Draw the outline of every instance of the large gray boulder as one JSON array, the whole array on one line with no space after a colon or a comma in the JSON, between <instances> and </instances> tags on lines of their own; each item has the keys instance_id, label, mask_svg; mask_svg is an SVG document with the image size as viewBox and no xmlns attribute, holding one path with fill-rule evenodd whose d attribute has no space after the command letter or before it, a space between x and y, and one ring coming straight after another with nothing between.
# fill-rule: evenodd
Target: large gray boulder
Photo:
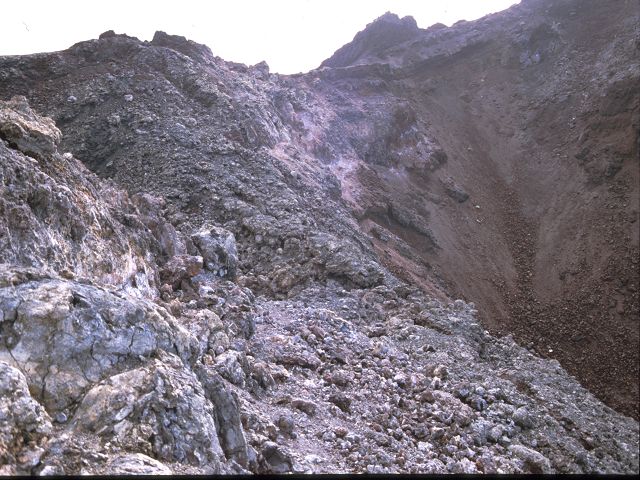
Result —
<instances>
[{"instance_id":1,"label":"large gray boulder","mask_svg":"<svg viewBox=\"0 0 640 480\"><path fill-rule=\"evenodd\" d=\"M235 236L230 232L220 227L209 227L192 234L191 239L199 250L204 262L205 268L219 276L230 279L234 279L237 273L238 255L236 245Z\"/></svg>"},{"instance_id":2,"label":"large gray boulder","mask_svg":"<svg viewBox=\"0 0 640 480\"><path fill-rule=\"evenodd\" d=\"M162 350L177 354L187 363L195 361L200 351L197 339L183 328L165 309L150 301L126 297L97 287L64 280L48 278L12 286L0 284L0 327L3 333L0 348L0 359L24 371L30 390L40 398L50 413L63 412L81 399L85 390L93 384L109 376L137 366Z\"/></svg>"},{"instance_id":3,"label":"large gray boulder","mask_svg":"<svg viewBox=\"0 0 640 480\"><path fill-rule=\"evenodd\" d=\"M195 375L187 369L177 356L160 351L157 359L150 360L142 367L116 375L94 386L83 399L72 421L72 428L77 432L93 432L122 446L148 444L149 453L160 460L183 462L200 466L213 466L217 468L224 455L218 440L213 407L206 398L202 387Z\"/></svg>"}]
</instances>

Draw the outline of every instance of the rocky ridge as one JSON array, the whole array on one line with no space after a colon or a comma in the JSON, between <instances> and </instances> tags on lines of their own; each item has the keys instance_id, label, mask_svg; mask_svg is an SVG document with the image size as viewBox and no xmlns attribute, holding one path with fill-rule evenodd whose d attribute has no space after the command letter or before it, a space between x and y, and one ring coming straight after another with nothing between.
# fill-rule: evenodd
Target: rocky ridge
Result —
<instances>
[{"instance_id":1,"label":"rocky ridge","mask_svg":"<svg viewBox=\"0 0 640 480\"><path fill-rule=\"evenodd\" d=\"M638 473L638 423L602 404L554 360L539 358L507 337L497 338L480 326L475 305L450 298L450 278L424 258L447 250L437 219L456 205L469 205L469 193L449 169L456 157L414 103L390 94L427 61L484 43L496 24L523 15L517 9L471 24L421 31L409 20L385 15L313 73L290 77L270 74L265 64L248 67L219 60L204 46L159 31L150 43L110 32L63 52L0 59L0 92L9 99L0 104L0 244L0 378L0 472L46 474L364 472ZM431 188L419 190L443 212L425 206L410 189L422 182ZM542 11L546 1L520 7ZM55 120L34 113L29 103Z\"/></svg>"}]
</instances>

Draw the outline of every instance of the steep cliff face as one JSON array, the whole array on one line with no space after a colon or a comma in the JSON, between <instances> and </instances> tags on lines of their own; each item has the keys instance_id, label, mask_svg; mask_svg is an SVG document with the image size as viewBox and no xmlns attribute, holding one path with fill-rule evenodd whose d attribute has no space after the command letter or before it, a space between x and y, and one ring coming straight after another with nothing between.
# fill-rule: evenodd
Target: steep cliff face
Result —
<instances>
[{"instance_id":1,"label":"steep cliff face","mask_svg":"<svg viewBox=\"0 0 640 480\"><path fill-rule=\"evenodd\" d=\"M0 440L6 471L96 473L348 471L475 472L638 472L638 423L604 406L551 360L538 359L522 347L556 359L609 407L638 418L638 79L638 10L632 1L535 1L474 21L420 30L412 19L385 14L312 72L289 77L270 73L265 63L250 67L220 60L206 47L159 31L150 43L110 32L61 52L0 58L0 151L0 229L1 374L14 385L3 409L32 405L31 421L15 415ZM17 432L35 422L31 443L23 444Z\"/></svg>"}]
</instances>

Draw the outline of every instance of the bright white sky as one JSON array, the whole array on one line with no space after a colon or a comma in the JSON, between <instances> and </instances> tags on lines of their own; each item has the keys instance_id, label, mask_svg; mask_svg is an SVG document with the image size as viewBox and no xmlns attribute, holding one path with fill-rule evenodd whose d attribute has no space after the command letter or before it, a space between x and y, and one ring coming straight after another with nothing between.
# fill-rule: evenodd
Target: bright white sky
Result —
<instances>
[{"instance_id":1,"label":"bright white sky","mask_svg":"<svg viewBox=\"0 0 640 480\"><path fill-rule=\"evenodd\" d=\"M376 18L388 11L404 16L412 15L422 29L439 22L449 26L460 19L471 20L509 7L519 0L157 0L112 0L104 1L74 0L11 0L0 4L0 55L24 54L65 49L77 42L97 37L101 33L109 29L150 41L156 29L182 36L209 46L214 54L228 60L252 65L264 60L268 63L272 72L285 73L305 72L317 67L337 49L352 40L355 34Z\"/></svg>"}]
</instances>

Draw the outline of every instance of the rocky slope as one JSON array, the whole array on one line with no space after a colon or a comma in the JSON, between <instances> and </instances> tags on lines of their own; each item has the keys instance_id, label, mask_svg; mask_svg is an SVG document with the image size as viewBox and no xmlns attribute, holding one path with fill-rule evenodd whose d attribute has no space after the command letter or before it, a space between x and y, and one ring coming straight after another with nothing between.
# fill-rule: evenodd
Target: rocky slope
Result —
<instances>
[{"instance_id":1,"label":"rocky slope","mask_svg":"<svg viewBox=\"0 0 640 480\"><path fill-rule=\"evenodd\" d=\"M0 471L4 473L423 472L638 472L638 425L637 420L638 267L638 11L632 2L557 2L534 0L475 22L419 30L412 19L387 14L371 24L318 69L296 77L271 74L265 63L250 67L215 58L207 47L159 31L150 43L110 32L61 52L0 59L0 299Z\"/></svg>"}]
</instances>

